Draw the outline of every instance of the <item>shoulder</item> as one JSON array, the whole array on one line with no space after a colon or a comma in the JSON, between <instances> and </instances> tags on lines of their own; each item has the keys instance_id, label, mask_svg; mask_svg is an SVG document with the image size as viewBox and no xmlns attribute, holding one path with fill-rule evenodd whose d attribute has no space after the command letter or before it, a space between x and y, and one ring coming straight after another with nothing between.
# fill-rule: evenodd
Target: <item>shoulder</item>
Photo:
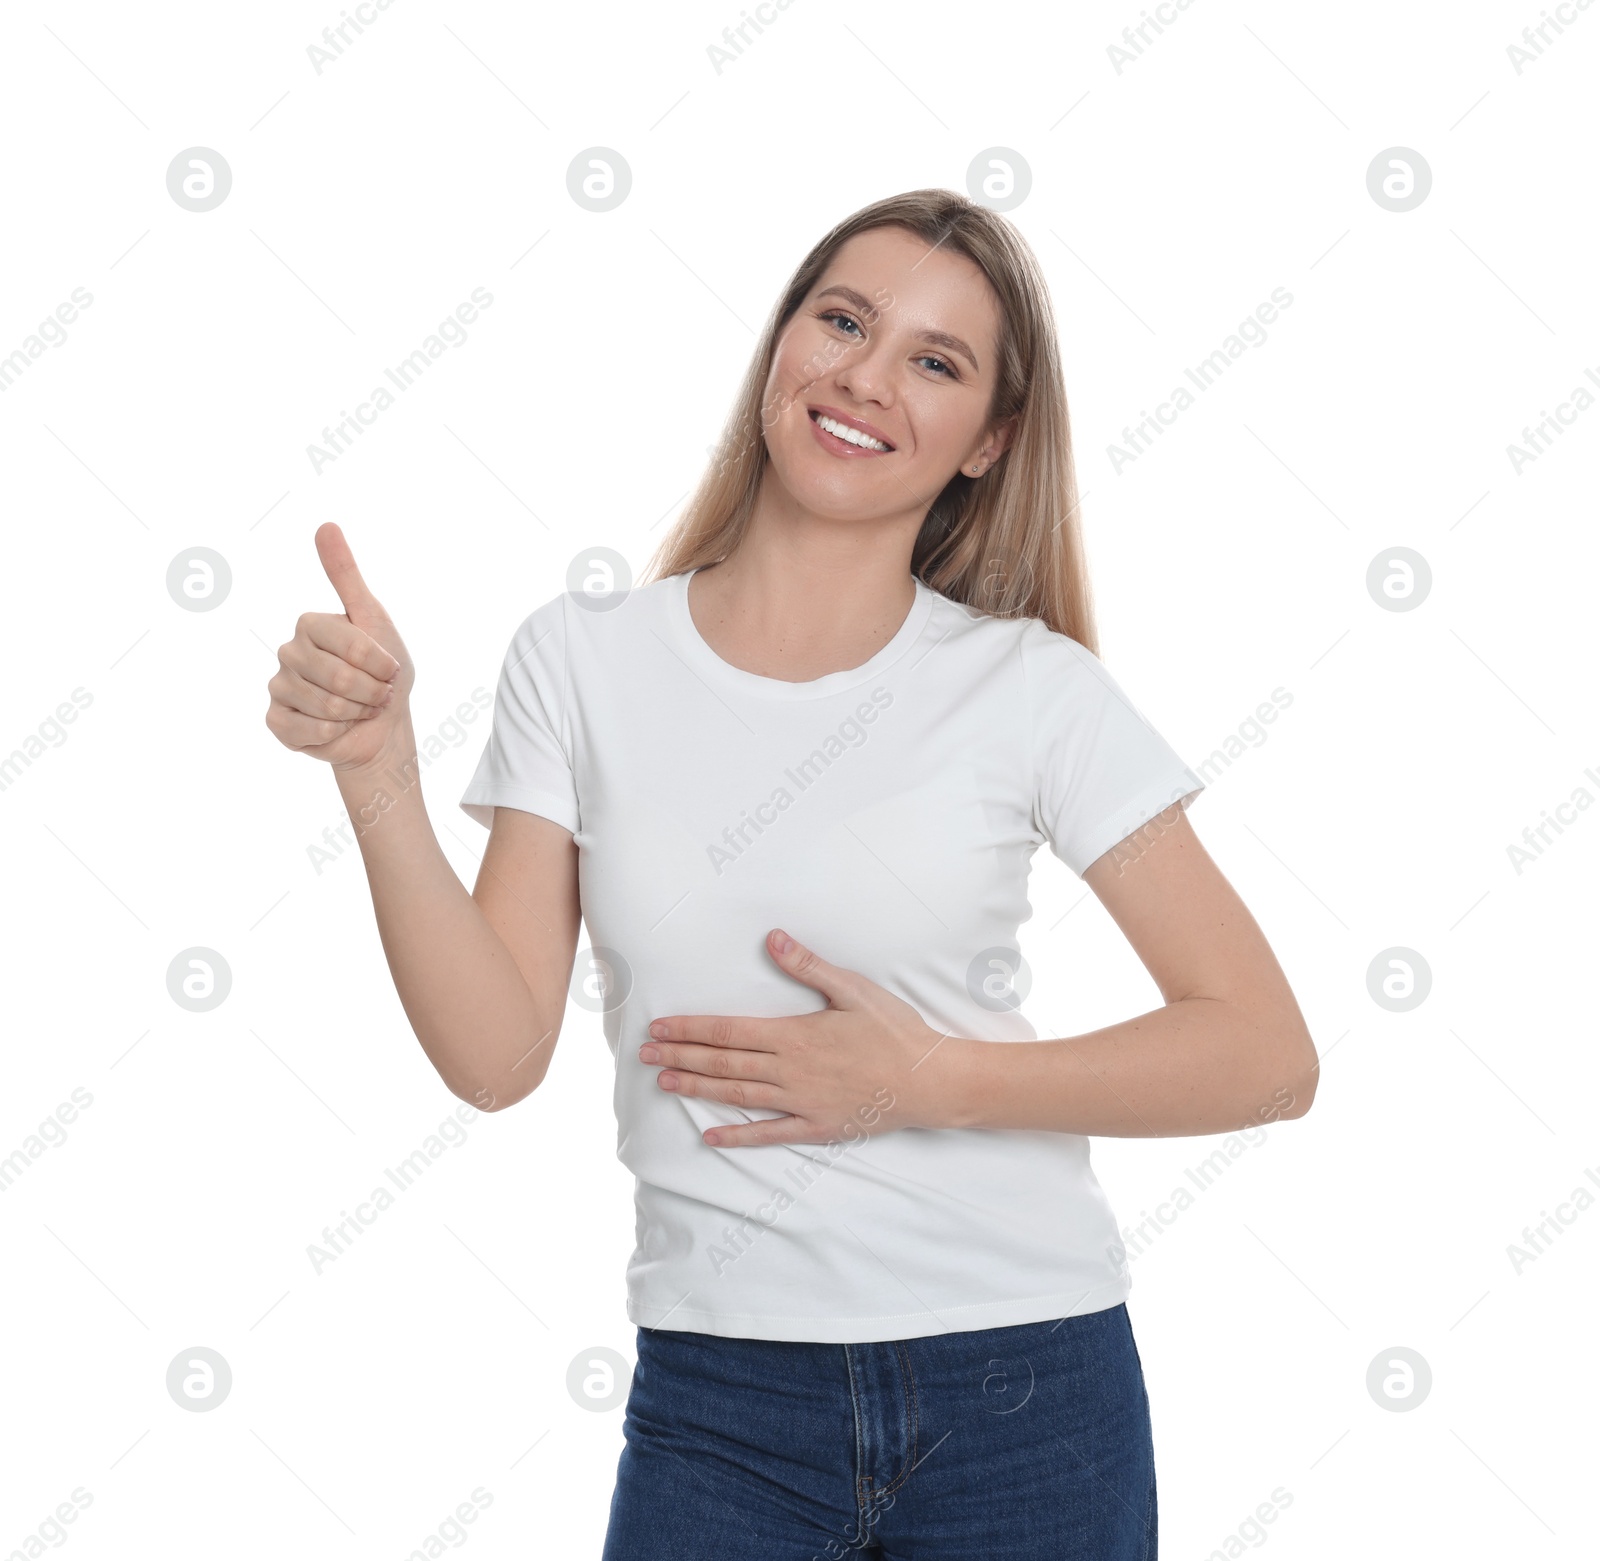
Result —
<instances>
[{"instance_id":1,"label":"shoulder","mask_svg":"<svg viewBox=\"0 0 1600 1561\"><path fill-rule=\"evenodd\" d=\"M944 638L962 643L997 660L1010 660L1031 683L1088 677L1110 678L1099 658L1079 642L1050 628L1043 620L1033 617L998 617L939 594L935 607L936 626Z\"/></svg>"},{"instance_id":2,"label":"shoulder","mask_svg":"<svg viewBox=\"0 0 1600 1561\"><path fill-rule=\"evenodd\" d=\"M681 590L681 577L671 576L609 595L566 589L550 597L531 610L514 631L507 659L533 654L542 660L570 656L586 659L633 654L654 630L660 631L668 609L670 593Z\"/></svg>"},{"instance_id":3,"label":"shoulder","mask_svg":"<svg viewBox=\"0 0 1600 1561\"><path fill-rule=\"evenodd\" d=\"M1052 692L1070 690L1084 697L1110 697L1127 704L1127 695L1121 684L1098 655L1076 639L1052 629L1039 618L1020 620L1019 653L1030 682L1038 695L1046 697Z\"/></svg>"},{"instance_id":4,"label":"shoulder","mask_svg":"<svg viewBox=\"0 0 1600 1561\"><path fill-rule=\"evenodd\" d=\"M1041 734L1070 727L1094 733L1103 741L1114 730L1151 726L1149 720L1127 688L1114 676L1098 655L1076 639L1052 629L1038 618L1011 620L1017 654L1036 731Z\"/></svg>"}]
</instances>

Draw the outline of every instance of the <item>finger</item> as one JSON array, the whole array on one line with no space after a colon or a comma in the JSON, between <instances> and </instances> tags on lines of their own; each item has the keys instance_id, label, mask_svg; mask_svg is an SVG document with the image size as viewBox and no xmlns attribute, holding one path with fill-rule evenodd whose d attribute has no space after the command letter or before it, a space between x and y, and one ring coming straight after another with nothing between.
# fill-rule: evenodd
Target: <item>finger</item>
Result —
<instances>
[{"instance_id":1,"label":"finger","mask_svg":"<svg viewBox=\"0 0 1600 1561\"><path fill-rule=\"evenodd\" d=\"M770 955L786 973L821 992L837 1007L859 1007L866 996L864 985L870 985L857 973L830 963L780 929L775 929L767 936L767 947Z\"/></svg>"},{"instance_id":2,"label":"finger","mask_svg":"<svg viewBox=\"0 0 1600 1561\"><path fill-rule=\"evenodd\" d=\"M690 1097L713 1100L736 1108L778 1110L784 1109L783 1091L771 1084L744 1080L716 1079L685 1071L664 1070L657 1078L658 1088L664 1091Z\"/></svg>"},{"instance_id":3,"label":"finger","mask_svg":"<svg viewBox=\"0 0 1600 1561\"><path fill-rule=\"evenodd\" d=\"M314 539L325 571L348 615L353 623L387 621L387 614L365 583L342 531L337 524L329 522L318 528Z\"/></svg>"},{"instance_id":4,"label":"finger","mask_svg":"<svg viewBox=\"0 0 1600 1561\"><path fill-rule=\"evenodd\" d=\"M289 709L324 719L350 721L369 719L381 712L385 702L365 703L336 694L289 669L281 669L268 683L269 692ZM386 696L392 685L381 685L386 691Z\"/></svg>"},{"instance_id":5,"label":"finger","mask_svg":"<svg viewBox=\"0 0 1600 1561\"><path fill-rule=\"evenodd\" d=\"M774 1084L779 1083L771 1071L775 1062L773 1054L683 1043L673 1044L650 1042L641 1048L641 1062L685 1070L711 1078L738 1078Z\"/></svg>"},{"instance_id":6,"label":"finger","mask_svg":"<svg viewBox=\"0 0 1600 1561\"><path fill-rule=\"evenodd\" d=\"M828 1142L828 1135L801 1116L790 1114L782 1117L765 1119L743 1124L719 1126L705 1131L702 1136L705 1143L716 1148L736 1148L772 1144Z\"/></svg>"},{"instance_id":7,"label":"finger","mask_svg":"<svg viewBox=\"0 0 1600 1561\"><path fill-rule=\"evenodd\" d=\"M296 639L334 655L379 681L391 681L400 669L400 662L365 630L339 615L316 613L302 614L296 626Z\"/></svg>"},{"instance_id":8,"label":"finger","mask_svg":"<svg viewBox=\"0 0 1600 1561\"><path fill-rule=\"evenodd\" d=\"M716 1015L690 1015L658 1018L649 1027L650 1038L656 1041L693 1042L711 1046L739 1048L750 1051L771 1051L777 1049L763 1040L769 1030L769 1021L751 1018Z\"/></svg>"},{"instance_id":9,"label":"finger","mask_svg":"<svg viewBox=\"0 0 1600 1561\"><path fill-rule=\"evenodd\" d=\"M280 650L280 660L287 669L308 683L329 693L366 706L380 706L390 693L394 685L387 678L349 660L343 655L318 643L314 636L323 632L323 625L308 626L305 638L298 637ZM379 649L365 634L340 620L330 620L325 638L340 639L335 626L340 627L366 645ZM360 642L347 640L350 649L358 655L363 654ZM384 652L384 657L391 662L395 660Z\"/></svg>"},{"instance_id":10,"label":"finger","mask_svg":"<svg viewBox=\"0 0 1600 1561\"><path fill-rule=\"evenodd\" d=\"M319 747L334 740L356 723L316 718L275 703L269 709L266 723L275 736L287 747L295 751Z\"/></svg>"},{"instance_id":11,"label":"finger","mask_svg":"<svg viewBox=\"0 0 1600 1561\"><path fill-rule=\"evenodd\" d=\"M737 1108L777 1110L784 1109L783 1092L774 1085L741 1080L712 1079L694 1073L665 1070L657 1077L658 1088L667 1092L714 1101Z\"/></svg>"}]
</instances>

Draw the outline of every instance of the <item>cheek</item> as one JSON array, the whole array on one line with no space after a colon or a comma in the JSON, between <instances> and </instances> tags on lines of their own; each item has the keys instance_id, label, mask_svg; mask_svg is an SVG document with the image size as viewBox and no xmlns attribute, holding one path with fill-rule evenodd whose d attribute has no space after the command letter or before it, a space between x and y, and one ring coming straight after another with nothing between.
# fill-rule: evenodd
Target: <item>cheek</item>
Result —
<instances>
[{"instance_id":1,"label":"cheek","mask_svg":"<svg viewBox=\"0 0 1600 1561\"><path fill-rule=\"evenodd\" d=\"M769 390L796 393L827 374L842 358L841 346L832 338L820 333L802 329L791 333L781 344L775 356L772 372L769 378Z\"/></svg>"},{"instance_id":2,"label":"cheek","mask_svg":"<svg viewBox=\"0 0 1600 1561\"><path fill-rule=\"evenodd\" d=\"M802 390L804 381L792 357L785 355L775 359L766 387L765 402L772 409L768 416L769 425L775 416Z\"/></svg>"},{"instance_id":3,"label":"cheek","mask_svg":"<svg viewBox=\"0 0 1600 1561\"><path fill-rule=\"evenodd\" d=\"M953 471L965 454L976 431L968 426L970 420L941 397L919 397L913 394L906 397L905 411L915 436L915 460L929 468L947 467Z\"/></svg>"}]
</instances>

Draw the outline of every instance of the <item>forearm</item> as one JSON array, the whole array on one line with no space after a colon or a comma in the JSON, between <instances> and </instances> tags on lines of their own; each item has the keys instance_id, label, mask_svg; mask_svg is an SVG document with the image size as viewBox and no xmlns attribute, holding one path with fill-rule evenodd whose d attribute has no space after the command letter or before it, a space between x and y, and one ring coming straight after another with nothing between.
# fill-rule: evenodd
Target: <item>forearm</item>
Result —
<instances>
[{"instance_id":1,"label":"forearm","mask_svg":"<svg viewBox=\"0 0 1600 1561\"><path fill-rule=\"evenodd\" d=\"M427 1057L452 1093L485 1110L504 1103L510 1079L523 1094L541 1079L551 1048L537 1044L561 1018L544 1014L506 946L443 854L425 807L413 734L408 723L397 755L360 769L334 772L363 856L380 938L402 1006Z\"/></svg>"},{"instance_id":2,"label":"forearm","mask_svg":"<svg viewBox=\"0 0 1600 1561\"><path fill-rule=\"evenodd\" d=\"M935 1067L929 1090L933 1118L942 1126L1031 1129L1120 1137L1179 1136L1219 1133L1303 1114L1310 1106L1316 1078L1317 1054L1297 1011L1254 1009L1206 997L1193 997L1081 1036L1018 1043L946 1038L925 1065Z\"/></svg>"}]
</instances>

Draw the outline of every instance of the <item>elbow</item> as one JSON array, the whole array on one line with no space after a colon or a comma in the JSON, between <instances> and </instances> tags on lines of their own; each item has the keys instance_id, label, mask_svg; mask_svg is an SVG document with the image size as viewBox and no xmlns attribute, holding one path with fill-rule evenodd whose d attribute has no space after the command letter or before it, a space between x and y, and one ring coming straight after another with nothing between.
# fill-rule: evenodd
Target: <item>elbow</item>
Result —
<instances>
[{"instance_id":1,"label":"elbow","mask_svg":"<svg viewBox=\"0 0 1600 1561\"><path fill-rule=\"evenodd\" d=\"M553 1044L559 1033L559 1024L545 1028L542 1038L530 1047L518 1042L513 1049L517 1053L516 1060L507 1065L502 1057L496 1072L486 1078L482 1077L459 1087L454 1082L449 1085L452 1092L480 1111L490 1113L507 1109L533 1093L543 1081L549 1066Z\"/></svg>"},{"instance_id":2,"label":"elbow","mask_svg":"<svg viewBox=\"0 0 1600 1561\"><path fill-rule=\"evenodd\" d=\"M1276 1003L1241 1006L1236 1012L1235 1034L1238 1043L1233 1055L1238 1083L1235 1099L1247 1128L1304 1117L1313 1105L1321 1061L1297 1004Z\"/></svg>"},{"instance_id":3,"label":"elbow","mask_svg":"<svg viewBox=\"0 0 1600 1561\"><path fill-rule=\"evenodd\" d=\"M1277 1119L1297 1119L1307 1115L1313 1103L1320 1074L1320 1059L1308 1030L1297 1014L1287 1036L1274 1051L1273 1086L1272 1098Z\"/></svg>"},{"instance_id":4,"label":"elbow","mask_svg":"<svg viewBox=\"0 0 1600 1561\"><path fill-rule=\"evenodd\" d=\"M523 1059L524 1066L515 1066L508 1072L501 1072L485 1080L476 1081L469 1087L450 1086L453 1093L481 1112L494 1113L510 1108L534 1093L544 1079L545 1066L534 1067L528 1054Z\"/></svg>"},{"instance_id":5,"label":"elbow","mask_svg":"<svg viewBox=\"0 0 1600 1561\"><path fill-rule=\"evenodd\" d=\"M508 1102L489 1085L463 1085L449 1084L450 1092L458 1099L480 1112L487 1114L502 1109Z\"/></svg>"},{"instance_id":6,"label":"elbow","mask_svg":"<svg viewBox=\"0 0 1600 1561\"><path fill-rule=\"evenodd\" d=\"M521 1101L537 1088L537 1081L531 1085L519 1083L513 1088L502 1079L495 1084L482 1084L468 1093L461 1090L451 1090L460 1098L479 1111L488 1114L505 1110Z\"/></svg>"}]
</instances>

